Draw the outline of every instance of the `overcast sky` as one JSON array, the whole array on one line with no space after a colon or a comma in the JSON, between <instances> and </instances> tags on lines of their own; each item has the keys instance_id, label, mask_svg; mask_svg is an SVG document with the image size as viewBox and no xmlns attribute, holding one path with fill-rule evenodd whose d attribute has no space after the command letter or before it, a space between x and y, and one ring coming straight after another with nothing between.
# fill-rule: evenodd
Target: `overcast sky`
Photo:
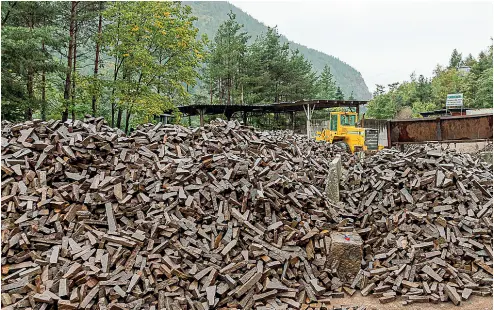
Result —
<instances>
[{"instance_id":1,"label":"overcast sky","mask_svg":"<svg viewBox=\"0 0 494 310\"><path fill-rule=\"evenodd\" d=\"M469 52L476 56L491 43L490 39L493 35L493 5L491 1L412 1L408 0L378 1L248 1L238 0L230 2L258 20L269 26L278 26L279 32L290 40L334 56L356 68L362 75L371 92L375 89L375 84L389 84L394 82L407 80L412 72L430 77L436 64L447 65L452 51L456 47L465 57Z\"/></svg>"}]
</instances>

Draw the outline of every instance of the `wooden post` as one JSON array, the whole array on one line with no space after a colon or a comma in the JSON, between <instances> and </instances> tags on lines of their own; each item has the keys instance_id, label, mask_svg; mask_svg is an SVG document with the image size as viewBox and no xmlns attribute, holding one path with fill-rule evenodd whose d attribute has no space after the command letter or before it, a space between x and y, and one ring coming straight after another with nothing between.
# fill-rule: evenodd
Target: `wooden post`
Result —
<instances>
[{"instance_id":1,"label":"wooden post","mask_svg":"<svg viewBox=\"0 0 494 310\"><path fill-rule=\"evenodd\" d=\"M247 111L244 111L243 114L243 120L244 126L247 126Z\"/></svg>"},{"instance_id":2,"label":"wooden post","mask_svg":"<svg viewBox=\"0 0 494 310\"><path fill-rule=\"evenodd\" d=\"M291 118L292 125L292 129L294 132L295 128L295 113L296 113L294 110L292 113L291 111L291 116L292 120Z\"/></svg>"},{"instance_id":3,"label":"wooden post","mask_svg":"<svg viewBox=\"0 0 494 310\"><path fill-rule=\"evenodd\" d=\"M203 127L204 125L204 109L200 109L200 126Z\"/></svg>"},{"instance_id":4,"label":"wooden post","mask_svg":"<svg viewBox=\"0 0 494 310\"><path fill-rule=\"evenodd\" d=\"M313 112L314 112L315 106L315 104L311 111L309 104L303 106L306 116L307 135L308 139L312 138L311 137L311 120Z\"/></svg>"}]
</instances>

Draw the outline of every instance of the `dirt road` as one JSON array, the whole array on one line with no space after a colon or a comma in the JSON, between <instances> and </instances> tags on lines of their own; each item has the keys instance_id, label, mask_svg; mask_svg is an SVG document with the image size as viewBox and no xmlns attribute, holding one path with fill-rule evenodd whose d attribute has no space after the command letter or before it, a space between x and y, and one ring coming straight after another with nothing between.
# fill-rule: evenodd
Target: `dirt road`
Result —
<instances>
[{"instance_id":1,"label":"dirt road","mask_svg":"<svg viewBox=\"0 0 494 310\"><path fill-rule=\"evenodd\" d=\"M333 299L331 305L336 307L338 306L345 305L350 306L363 305L367 306L367 310L373 309L378 310L393 310L397 309L414 310L430 310L447 309L470 310L493 310L493 301L492 297L486 297L472 296L466 301L462 301L461 306L457 307L450 302L444 302L436 304L428 303L418 303L405 306L402 305L402 299L397 299L396 301L386 304L380 304L378 298L368 297L364 297L358 293L351 297L347 297L339 299Z\"/></svg>"}]
</instances>

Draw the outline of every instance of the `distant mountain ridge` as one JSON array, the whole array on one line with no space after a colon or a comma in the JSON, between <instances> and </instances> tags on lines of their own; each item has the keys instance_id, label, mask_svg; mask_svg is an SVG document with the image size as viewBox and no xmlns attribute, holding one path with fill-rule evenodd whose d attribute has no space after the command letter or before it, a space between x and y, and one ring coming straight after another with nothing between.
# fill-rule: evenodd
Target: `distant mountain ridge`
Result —
<instances>
[{"instance_id":1,"label":"distant mountain ridge","mask_svg":"<svg viewBox=\"0 0 494 310\"><path fill-rule=\"evenodd\" d=\"M214 37L216 32L219 27L227 18L227 14L231 11L236 14L236 18L239 23L244 25L244 30L251 36L250 43L259 35L266 32L268 27L233 5L227 2L216 2L208 1L204 2L194 1L185 1L184 4L189 5L192 9L192 13L199 19L194 23L199 29L200 34L206 34L211 41ZM354 68L339 59L335 57L297 43L288 40L285 36L281 36L282 42L288 42L291 49L298 49L312 64L315 71L321 72L325 65L329 65L337 83L341 88L346 98L353 92L356 100L367 100L371 98L371 94L361 74Z\"/></svg>"}]
</instances>

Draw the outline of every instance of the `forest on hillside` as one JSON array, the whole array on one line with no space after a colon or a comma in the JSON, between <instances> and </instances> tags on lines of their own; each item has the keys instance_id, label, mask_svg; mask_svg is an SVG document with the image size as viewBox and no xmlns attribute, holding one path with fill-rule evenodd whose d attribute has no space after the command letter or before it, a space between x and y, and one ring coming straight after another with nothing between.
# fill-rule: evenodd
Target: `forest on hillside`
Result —
<instances>
[{"instance_id":1,"label":"forest on hillside","mask_svg":"<svg viewBox=\"0 0 494 310\"><path fill-rule=\"evenodd\" d=\"M387 88L382 85L376 85L376 90L372 100L368 103L366 117L384 119L420 117L420 112L432 111L445 108L447 94L463 93L465 108L493 108L493 48L492 44L485 50L481 51L476 58L471 53L465 57L454 48L447 67L437 65L433 72L433 76L430 78L412 73L409 81L390 83Z\"/></svg>"},{"instance_id":2,"label":"forest on hillside","mask_svg":"<svg viewBox=\"0 0 494 310\"><path fill-rule=\"evenodd\" d=\"M236 21L243 26L242 31L246 32L250 38L248 39L247 44L249 45L255 42L257 37L267 33L268 27L236 7L232 4L225 1L192 1L185 3L192 8L192 14L198 18L194 23L199 30L199 34L206 34L212 41L215 36L217 31L222 24L229 19L228 14L230 11L236 15ZM358 100L370 100L371 94L360 72L342 60L335 57L297 43L290 40L281 34L280 39L281 44L288 43L290 50L298 50L312 64L314 71L320 74L327 65L329 67L335 80L341 88L346 98L354 91L354 97ZM321 34L321 40L326 40L324 34ZM324 30L323 33L330 30Z\"/></svg>"},{"instance_id":3,"label":"forest on hillside","mask_svg":"<svg viewBox=\"0 0 494 310\"><path fill-rule=\"evenodd\" d=\"M314 98L335 99L352 98L352 93L345 95L335 80L328 63L318 75L312 65L300 52L281 40L276 28L268 28L266 32L250 41L250 37L236 20L236 15L230 12L212 38L201 36L195 24L197 20L190 7L179 2L10 2L2 2L2 119L14 121L34 119L81 119L88 114L105 117L110 125L126 131L140 123L153 121L153 116L168 110L176 110L176 106L193 102L236 104L248 104Z\"/></svg>"}]
</instances>

